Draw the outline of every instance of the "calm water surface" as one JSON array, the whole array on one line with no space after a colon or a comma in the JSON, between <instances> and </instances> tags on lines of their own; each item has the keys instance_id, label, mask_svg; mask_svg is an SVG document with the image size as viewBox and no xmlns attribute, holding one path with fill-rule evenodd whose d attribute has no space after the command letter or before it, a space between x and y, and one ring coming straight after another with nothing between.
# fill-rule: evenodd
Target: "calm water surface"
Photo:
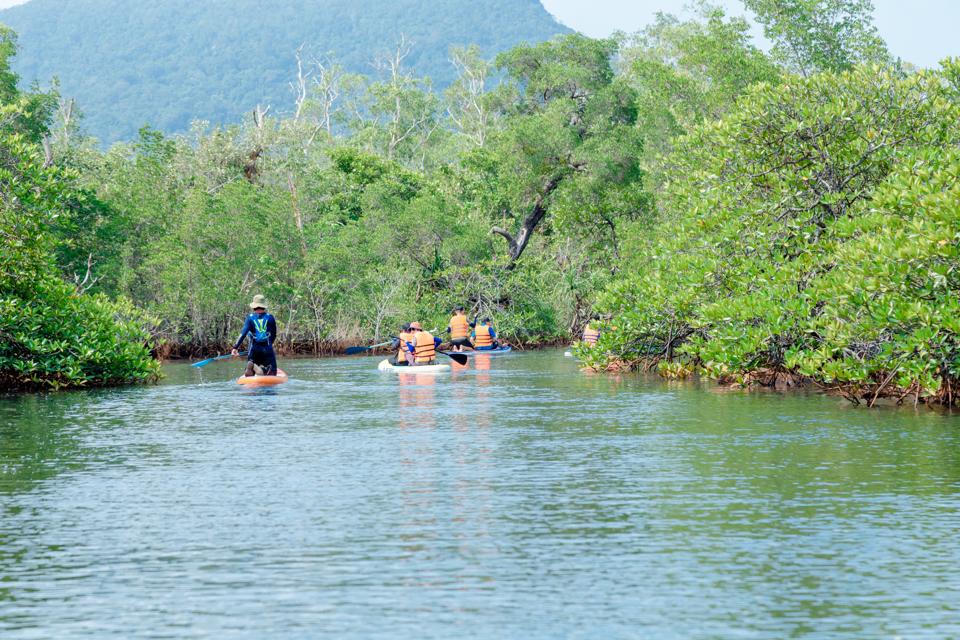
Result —
<instances>
[{"instance_id":1,"label":"calm water surface","mask_svg":"<svg viewBox=\"0 0 960 640\"><path fill-rule=\"evenodd\" d=\"M0 638L792 638L960 638L960 416L909 410L862 411L820 396L731 393L637 377L587 376L558 351L491 357L444 377L378 374L375 359L295 360L284 364L293 380L278 389L246 390L233 383L238 364L216 364L200 370L174 364L160 387L0 398Z\"/></svg>"}]
</instances>

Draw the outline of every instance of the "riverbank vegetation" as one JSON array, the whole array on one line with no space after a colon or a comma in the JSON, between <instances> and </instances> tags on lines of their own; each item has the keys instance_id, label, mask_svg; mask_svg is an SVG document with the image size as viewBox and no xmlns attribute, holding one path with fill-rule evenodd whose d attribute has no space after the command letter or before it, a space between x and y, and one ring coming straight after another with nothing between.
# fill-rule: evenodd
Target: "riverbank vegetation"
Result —
<instances>
[{"instance_id":1,"label":"riverbank vegetation","mask_svg":"<svg viewBox=\"0 0 960 640\"><path fill-rule=\"evenodd\" d=\"M12 48L12 35L0 32L0 148L0 237L3 249L0 253L0 388L28 388L130 383L152 380L157 376L160 368L149 352L149 322L145 314L121 298L109 299L105 294L82 294L66 279L56 263L57 238L55 230L59 221L95 206L73 171L55 165L40 143L45 121L53 103L51 96L35 92L21 92L3 54Z\"/></svg>"},{"instance_id":2,"label":"riverbank vegetation","mask_svg":"<svg viewBox=\"0 0 960 640\"><path fill-rule=\"evenodd\" d=\"M381 61L379 77L352 76L334 64L303 61L293 70L290 112L262 104L235 127L211 127L199 121L189 136L169 136L145 127L136 140L103 150L83 133L75 103L50 93L36 132L13 133L48 174L46 185L69 185L78 195L41 208L58 214L36 219L49 243L41 250L66 295L103 307L128 345L166 355L222 350L235 336L246 299L254 292L267 295L281 326L280 344L287 350L321 352L352 342L379 340L411 317L443 327L454 303L497 319L499 332L519 344L540 344L574 338L594 311L606 317L598 345L577 349L585 364L594 368L651 367L670 377L696 373L734 384L790 385L809 381L869 405L884 397L954 404L960 378L958 242L960 64L948 60L938 70L918 70L892 58L873 27L867 0L746 0L774 46L768 55L750 43L750 23L703 4L693 20L663 15L643 32L606 41L571 35L511 50L487 62L474 47L450 52L457 79L442 95L406 70L407 42ZM129 380L153 372L133 367Z\"/></svg>"}]
</instances>

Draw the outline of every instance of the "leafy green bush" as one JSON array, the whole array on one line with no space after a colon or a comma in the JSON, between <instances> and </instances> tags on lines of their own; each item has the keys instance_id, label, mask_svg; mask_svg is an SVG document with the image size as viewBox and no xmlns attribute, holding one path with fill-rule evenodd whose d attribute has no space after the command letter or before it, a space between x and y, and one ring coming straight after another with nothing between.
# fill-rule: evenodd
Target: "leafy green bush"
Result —
<instances>
[{"instance_id":1,"label":"leafy green bush","mask_svg":"<svg viewBox=\"0 0 960 640\"><path fill-rule=\"evenodd\" d=\"M769 382L796 373L837 385L853 399L912 389L921 396L937 396L953 367L952 314L957 293L943 248L924 255L920 239L924 225L946 225L936 243L958 231L956 221L945 212L937 224L922 203L931 198L929 179L946 191L953 160L942 148L957 141L957 108L945 79L955 70L906 76L878 67L861 67L851 72L790 79L780 86L757 85L725 119L705 124L679 140L661 172L664 180L657 227L635 228L627 276L607 289L601 307L615 317L618 331L608 332L589 356L600 366L607 352L630 362L682 359L713 377L746 382L759 379Z\"/></svg>"},{"instance_id":2,"label":"leafy green bush","mask_svg":"<svg viewBox=\"0 0 960 640\"><path fill-rule=\"evenodd\" d=\"M73 176L67 172L46 166L40 151L22 135L0 133L0 190L4 195L0 205L0 235L5 250L0 253L0 388L56 388L74 386L118 384L154 380L159 376L159 365L150 355L149 319L127 302L112 302L104 296L83 294L62 279L53 261L55 240L50 231L52 223L59 217L69 215L69 208L89 197L73 185Z\"/></svg>"},{"instance_id":3,"label":"leafy green bush","mask_svg":"<svg viewBox=\"0 0 960 640\"><path fill-rule=\"evenodd\" d=\"M888 389L949 403L955 402L960 378L960 177L960 152L956 149L924 148L904 161L899 169L878 189L865 214L839 222L834 232L841 240L830 258L835 267L811 281L810 298L822 302L822 309L809 320L804 330L815 339L794 346L785 353L785 365L803 374L839 384L852 384L857 392L881 394Z\"/></svg>"}]
</instances>

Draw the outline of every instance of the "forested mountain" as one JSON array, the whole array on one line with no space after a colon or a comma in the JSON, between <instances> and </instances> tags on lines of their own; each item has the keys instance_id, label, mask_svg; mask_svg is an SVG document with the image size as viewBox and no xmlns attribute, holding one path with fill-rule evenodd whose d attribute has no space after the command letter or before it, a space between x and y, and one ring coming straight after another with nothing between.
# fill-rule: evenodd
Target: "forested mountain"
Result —
<instances>
[{"instance_id":1,"label":"forested mountain","mask_svg":"<svg viewBox=\"0 0 960 640\"><path fill-rule=\"evenodd\" d=\"M413 73L431 77L438 88L451 82L455 70L448 60L451 45L477 44L487 58L522 42L538 42L569 30L555 21L537 0L271 0L159 0L155 2L131 2L127 0L34 0L24 5L0 12L0 21L18 31L21 49L15 67L26 83L59 77L64 95L75 97L86 117L85 128L105 142L132 138L144 123L169 133L186 130L194 118L219 123L233 122L258 103L273 105L274 111L292 107L293 95L290 84L296 73L295 52L304 45L304 58L327 57L354 73L377 74L372 61L391 49L403 35L412 45L406 65Z\"/></svg>"}]
</instances>

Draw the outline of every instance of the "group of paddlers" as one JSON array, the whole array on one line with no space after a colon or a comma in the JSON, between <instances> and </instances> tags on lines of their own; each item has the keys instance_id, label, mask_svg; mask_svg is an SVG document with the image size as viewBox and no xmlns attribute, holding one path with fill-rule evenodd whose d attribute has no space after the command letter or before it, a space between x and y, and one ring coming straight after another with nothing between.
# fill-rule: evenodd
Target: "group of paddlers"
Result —
<instances>
[{"instance_id":1,"label":"group of paddlers","mask_svg":"<svg viewBox=\"0 0 960 640\"><path fill-rule=\"evenodd\" d=\"M419 321L400 326L398 335L392 343L397 352L389 361L394 366L427 366L435 364L438 350L443 341L432 333L423 329ZM502 348L490 318L475 318L472 322L467 318L464 307L456 307L444 333L449 334L449 342L453 351L461 352L467 349L478 351L489 351Z\"/></svg>"},{"instance_id":2,"label":"group of paddlers","mask_svg":"<svg viewBox=\"0 0 960 640\"><path fill-rule=\"evenodd\" d=\"M241 334L233 348L232 355L238 356L240 347L248 335L251 339L245 376L277 374L276 356L273 347L277 332L276 320L267 311L267 303L264 296L257 294L249 305L252 312L247 318ZM452 351L461 352L465 350L486 351L501 349L501 344L489 317L476 318L471 322L466 315L464 307L456 307L444 333L448 334ZM443 341L424 329L418 321L400 326L399 335L392 341L397 354L389 360L393 366L423 366L436 364L437 352ZM596 344L600 336L599 316L594 316L584 329L582 341L590 345Z\"/></svg>"}]
</instances>

